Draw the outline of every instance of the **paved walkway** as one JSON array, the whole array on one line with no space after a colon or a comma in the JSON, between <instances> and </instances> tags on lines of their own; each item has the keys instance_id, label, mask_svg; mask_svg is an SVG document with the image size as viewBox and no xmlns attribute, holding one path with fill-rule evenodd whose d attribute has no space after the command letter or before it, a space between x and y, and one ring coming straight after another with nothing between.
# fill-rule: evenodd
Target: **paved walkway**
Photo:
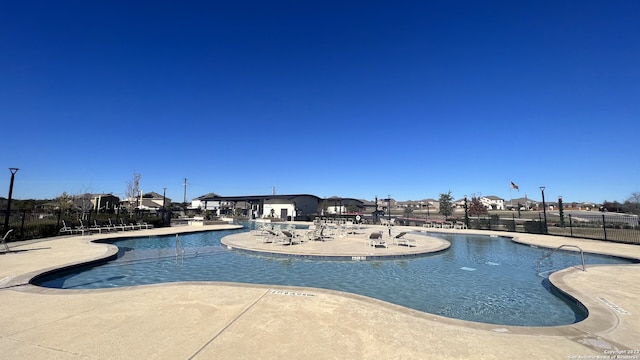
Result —
<instances>
[{"instance_id":1,"label":"paved walkway","mask_svg":"<svg viewBox=\"0 0 640 360\"><path fill-rule=\"evenodd\" d=\"M203 282L176 283L101 290L62 290L40 288L27 283L36 274L62 266L113 255L114 246L94 243L90 241L111 236L103 235L61 237L44 241L10 244L12 252L0 254L0 358L10 359L279 359L283 358L336 359L420 359L431 358L454 359L640 359L640 265L590 266L586 272L571 268L552 275L551 281L586 305L590 314L586 320L572 325L546 328L502 326L468 322L429 314L353 294L310 288ZM542 246L556 247L561 244L575 244L588 251L640 259L640 246L525 234L512 234L521 242ZM224 226L207 226L144 230L115 236L145 236L220 229ZM437 229L442 232L453 231L472 233L468 230ZM394 227L396 232L404 228Z\"/></svg>"}]
</instances>

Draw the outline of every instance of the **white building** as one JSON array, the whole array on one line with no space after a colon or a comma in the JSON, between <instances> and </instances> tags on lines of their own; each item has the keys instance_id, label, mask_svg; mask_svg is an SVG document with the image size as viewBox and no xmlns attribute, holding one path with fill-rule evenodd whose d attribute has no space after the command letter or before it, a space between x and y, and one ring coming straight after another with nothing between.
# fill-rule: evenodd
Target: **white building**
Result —
<instances>
[{"instance_id":1,"label":"white building","mask_svg":"<svg viewBox=\"0 0 640 360\"><path fill-rule=\"evenodd\" d=\"M490 210L505 210L504 198L503 200L502 198L495 196L484 196L479 199L482 204Z\"/></svg>"}]
</instances>

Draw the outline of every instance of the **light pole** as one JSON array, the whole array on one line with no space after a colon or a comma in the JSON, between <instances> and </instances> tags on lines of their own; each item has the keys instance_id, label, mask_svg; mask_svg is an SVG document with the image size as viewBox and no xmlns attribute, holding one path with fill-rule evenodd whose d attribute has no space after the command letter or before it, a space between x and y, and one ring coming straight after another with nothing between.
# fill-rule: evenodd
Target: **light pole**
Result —
<instances>
[{"instance_id":1,"label":"light pole","mask_svg":"<svg viewBox=\"0 0 640 360\"><path fill-rule=\"evenodd\" d=\"M388 227L389 235L391 238L391 197L389 193L388 195Z\"/></svg>"},{"instance_id":2,"label":"light pole","mask_svg":"<svg viewBox=\"0 0 640 360\"><path fill-rule=\"evenodd\" d=\"M378 211L378 198L376 194L375 196L375 210L373 219L373 223L376 224L377 224L379 214Z\"/></svg>"},{"instance_id":3,"label":"light pole","mask_svg":"<svg viewBox=\"0 0 640 360\"><path fill-rule=\"evenodd\" d=\"M468 206L468 202L467 195L464 195L464 207L465 225L467 229L469 226Z\"/></svg>"},{"instance_id":4,"label":"light pole","mask_svg":"<svg viewBox=\"0 0 640 360\"><path fill-rule=\"evenodd\" d=\"M548 233L547 222L546 209L545 198L544 194L545 186L540 186L540 188L542 195L542 202L544 218L544 233L546 234Z\"/></svg>"},{"instance_id":5,"label":"light pole","mask_svg":"<svg viewBox=\"0 0 640 360\"><path fill-rule=\"evenodd\" d=\"M184 214L186 218L187 212L187 203L186 199L187 187L187 178L184 178L184 193L183 202Z\"/></svg>"},{"instance_id":6,"label":"light pole","mask_svg":"<svg viewBox=\"0 0 640 360\"><path fill-rule=\"evenodd\" d=\"M10 186L8 196L7 208L5 216L4 226L3 229L3 233L6 234L9 226L10 210L12 198L12 194L14 182L14 179L16 172L20 169L16 168L9 168L11 175Z\"/></svg>"}]
</instances>

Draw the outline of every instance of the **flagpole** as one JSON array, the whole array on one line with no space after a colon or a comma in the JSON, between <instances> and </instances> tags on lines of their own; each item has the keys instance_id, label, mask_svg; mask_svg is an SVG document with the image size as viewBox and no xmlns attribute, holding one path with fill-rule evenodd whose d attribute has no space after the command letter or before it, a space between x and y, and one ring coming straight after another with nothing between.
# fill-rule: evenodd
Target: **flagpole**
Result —
<instances>
[{"instance_id":1,"label":"flagpole","mask_svg":"<svg viewBox=\"0 0 640 360\"><path fill-rule=\"evenodd\" d=\"M511 200L510 201L512 207L513 205L512 193L511 190L514 189L518 190L519 193L519 187L512 181L510 181L510 196Z\"/></svg>"}]
</instances>

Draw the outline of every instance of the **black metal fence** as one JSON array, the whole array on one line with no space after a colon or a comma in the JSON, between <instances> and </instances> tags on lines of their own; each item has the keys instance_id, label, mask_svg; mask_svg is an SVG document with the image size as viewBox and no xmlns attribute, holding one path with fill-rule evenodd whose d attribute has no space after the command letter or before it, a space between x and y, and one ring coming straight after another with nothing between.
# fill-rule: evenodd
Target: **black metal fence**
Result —
<instances>
[{"instance_id":1,"label":"black metal fence","mask_svg":"<svg viewBox=\"0 0 640 360\"><path fill-rule=\"evenodd\" d=\"M638 215L633 215L612 213L574 214L569 213L561 217L556 213L547 215L545 219L541 212L537 217L530 218L506 217L497 215L477 217L468 217L468 229L503 231L556 235L562 236L610 241L633 244L640 244L640 225ZM158 227L170 224L170 212L163 218L162 214L136 213L138 214L90 213L81 214L75 213L46 213L34 211L12 211L9 220L9 228L13 230L7 240L12 241L42 238L61 235L60 230L63 225L62 220L77 226L81 217L91 226L96 222L106 222L110 219L117 221L122 219L125 223L143 221ZM425 223L425 219L405 219L396 217L396 223L400 225L410 225L421 226ZM0 225L4 224L6 212L1 212L0 217ZM365 216L360 220L368 223L374 221ZM453 219L458 224L466 222L463 218ZM436 215L429 218L444 221L444 218Z\"/></svg>"},{"instance_id":2,"label":"black metal fence","mask_svg":"<svg viewBox=\"0 0 640 360\"><path fill-rule=\"evenodd\" d=\"M601 240L633 244L640 244L640 230L639 217L634 215L611 213L595 213L593 214L569 214L561 217L557 214L547 214L545 223L545 216L541 213L537 218L525 219L513 217L509 218L494 216L469 218L469 229L508 231L514 232L544 234Z\"/></svg>"},{"instance_id":3,"label":"black metal fence","mask_svg":"<svg viewBox=\"0 0 640 360\"><path fill-rule=\"evenodd\" d=\"M125 213L60 213L62 212L49 213L23 210L21 211L11 211L11 215L9 219L9 229L13 230L8 236L7 241L15 241L35 239L63 235L60 230L63 226L63 221L74 226L79 226L79 219L83 219L87 225L92 226L98 223L108 223L109 219L115 222L135 223L139 221L143 221L158 227L162 226L169 221L170 214L168 212L164 220L161 213L152 214L146 213L129 214ZM0 226L3 226L6 218L6 211L0 214ZM0 229L3 237L4 235L4 229Z\"/></svg>"}]
</instances>

